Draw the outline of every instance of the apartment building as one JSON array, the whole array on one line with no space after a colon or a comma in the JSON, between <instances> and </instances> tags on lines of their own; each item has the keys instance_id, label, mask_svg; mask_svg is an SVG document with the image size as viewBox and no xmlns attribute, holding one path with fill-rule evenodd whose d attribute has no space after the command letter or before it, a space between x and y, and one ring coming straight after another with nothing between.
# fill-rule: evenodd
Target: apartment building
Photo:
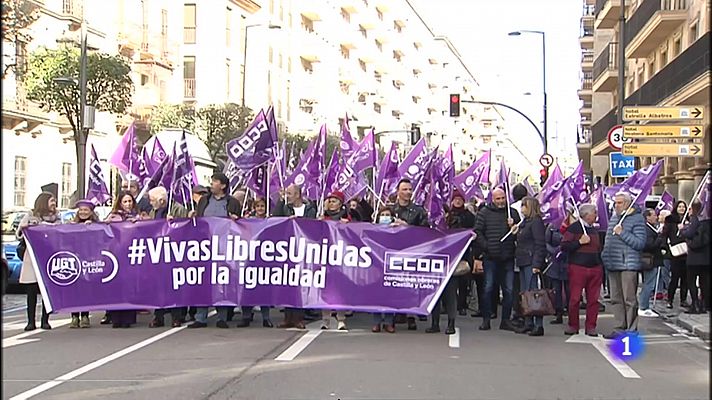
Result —
<instances>
[{"instance_id":1,"label":"apartment building","mask_svg":"<svg viewBox=\"0 0 712 400\"><path fill-rule=\"evenodd\" d=\"M705 157L665 157L663 171L655 188L656 193L667 190L678 198L690 199L705 170L710 167L710 115L710 2L705 0L596 0L594 5L590 0L585 2L585 11L593 4L593 33L582 32L581 44L592 42L594 53L593 65L582 55L582 68L584 76L579 94L585 105L591 85L590 131L584 122L588 116L588 108L581 109L582 127L579 139L579 152L583 157L590 150L593 175L605 177L608 173L608 154L611 150L607 143L607 131L617 123L618 83L618 57L625 56L625 82L624 105L678 106L683 105L703 105L705 114L703 122L706 138L701 144L705 149ZM624 54L619 54L618 46L620 6L625 5L626 24L623 32L626 44ZM639 157L641 167L658 161L658 157ZM592 18L584 13L581 23ZM589 69L592 74L590 82L586 80Z\"/></svg>"}]
</instances>

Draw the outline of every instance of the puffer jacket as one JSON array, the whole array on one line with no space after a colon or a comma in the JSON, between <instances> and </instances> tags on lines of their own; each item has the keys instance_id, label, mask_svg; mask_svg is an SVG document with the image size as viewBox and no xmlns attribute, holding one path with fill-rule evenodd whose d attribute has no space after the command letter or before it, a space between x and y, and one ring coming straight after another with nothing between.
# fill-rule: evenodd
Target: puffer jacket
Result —
<instances>
[{"instance_id":1,"label":"puffer jacket","mask_svg":"<svg viewBox=\"0 0 712 400\"><path fill-rule=\"evenodd\" d=\"M479 259L486 258L494 260L503 261L513 260L515 257L515 235L510 235L507 239L502 242L499 241L503 237L511 230L507 223L507 208L497 208L494 204L489 203L478 212L475 221L475 257ZM510 213L516 225L520 220L518 212L514 209L510 208Z\"/></svg>"},{"instance_id":2,"label":"puffer jacket","mask_svg":"<svg viewBox=\"0 0 712 400\"><path fill-rule=\"evenodd\" d=\"M682 232L685 237L688 248L688 252L686 262L687 266L705 266L709 268L711 255L710 248L711 241L710 230L710 220L706 220L700 221L696 216L692 216L690 225Z\"/></svg>"},{"instance_id":3,"label":"puffer jacket","mask_svg":"<svg viewBox=\"0 0 712 400\"><path fill-rule=\"evenodd\" d=\"M613 235L613 228L618 224L623 215L613 215L610 220L608 229L605 238L605 242L601 256L605 268L609 271L639 271L641 268L641 253L645 246L647 237L646 226L645 220L638 205L634 205L622 223L623 230L620 235Z\"/></svg>"}]
</instances>

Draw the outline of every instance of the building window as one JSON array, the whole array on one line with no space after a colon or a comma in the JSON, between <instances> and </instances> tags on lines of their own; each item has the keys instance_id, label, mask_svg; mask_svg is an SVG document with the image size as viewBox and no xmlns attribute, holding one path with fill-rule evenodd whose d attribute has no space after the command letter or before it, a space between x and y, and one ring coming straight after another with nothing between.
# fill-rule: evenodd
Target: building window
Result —
<instances>
[{"instance_id":1,"label":"building window","mask_svg":"<svg viewBox=\"0 0 712 400\"><path fill-rule=\"evenodd\" d=\"M674 57L678 56L681 52L682 50L681 46L683 45L681 43L683 38L679 37L675 39L673 45L673 57Z\"/></svg>"},{"instance_id":2,"label":"building window","mask_svg":"<svg viewBox=\"0 0 712 400\"><path fill-rule=\"evenodd\" d=\"M698 22L694 22L690 27L689 32L689 43L690 45L696 41L698 37L699 33L699 24Z\"/></svg>"},{"instance_id":3,"label":"building window","mask_svg":"<svg viewBox=\"0 0 712 400\"><path fill-rule=\"evenodd\" d=\"M366 38L368 37L368 33L366 29L361 25L359 25L359 31L365 39Z\"/></svg>"},{"instance_id":4,"label":"building window","mask_svg":"<svg viewBox=\"0 0 712 400\"><path fill-rule=\"evenodd\" d=\"M231 69L230 62L228 59L226 62L226 96L229 100L230 97L231 91Z\"/></svg>"},{"instance_id":5,"label":"building window","mask_svg":"<svg viewBox=\"0 0 712 400\"><path fill-rule=\"evenodd\" d=\"M70 203L72 192L72 183L73 179L72 168L72 163L62 163L62 188L60 206L62 208L70 208Z\"/></svg>"},{"instance_id":6,"label":"building window","mask_svg":"<svg viewBox=\"0 0 712 400\"><path fill-rule=\"evenodd\" d=\"M194 56L185 56L184 59L184 98L195 98L196 91L195 70L195 66L196 60Z\"/></svg>"},{"instance_id":7,"label":"building window","mask_svg":"<svg viewBox=\"0 0 712 400\"><path fill-rule=\"evenodd\" d=\"M196 4L184 4L184 43L189 44L196 44Z\"/></svg>"},{"instance_id":8,"label":"building window","mask_svg":"<svg viewBox=\"0 0 712 400\"><path fill-rule=\"evenodd\" d=\"M376 9L377 15L379 20L383 21L384 17L383 12L379 9L378 8Z\"/></svg>"},{"instance_id":9,"label":"building window","mask_svg":"<svg viewBox=\"0 0 712 400\"><path fill-rule=\"evenodd\" d=\"M161 52L164 59L168 50L168 11L165 9L161 9L161 30L160 34L161 44Z\"/></svg>"},{"instance_id":10,"label":"building window","mask_svg":"<svg viewBox=\"0 0 712 400\"><path fill-rule=\"evenodd\" d=\"M15 156L15 169L14 192L14 205L24 207L26 204L26 186L27 164L27 158L22 156Z\"/></svg>"},{"instance_id":11,"label":"building window","mask_svg":"<svg viewBox=\"0 0 712 400\"><path fill-rule=\"evenodd\" d=\"M360 69L364 72L366 72L367 69L366 64L363 60L359 59L359 65Z\"/></svg>"},{"instance_id":12,"label":"building window","mask_svg":"<svg viewBox=\"0 0 712 400\"><path fill-rule=\"evenodd\" d=\"M229 47L231 46L231 29L232 11L230 7L226 7L226 46Z\"/></svg>"},{"instance_id":13,"label":"building window","mask_svg":"<svg viewBox=\"0 0 712 400\"><path fill-rule=\"evenodd\" d=\"M668 54L667 49L661 51L660 64L660 69L661 69L667 65L668 61Z\"/></svg>"},{"instance_id":14,"label":"building window","mask_svg":"<svg viewBox=\"0 0 712 400\"><path fill-rule=\"evenodd\" d=\"M381 105L377 103L373 103L373 109L375 112L380 114L381 112Z\"/></svg>"},{"instance_id":15,"label":"building window","mask_svg":"<svg viewBox=\"0 0 712 400\"><path fill-rule=\"evenodd\" d=\"M380 72L376 71L374 73L374 77L377 82L381 83L382 81L382 74Z\"/></svg>"},{"instance_id":16,"label":"building window","mask_svg":"<svg viewBox=\"0 0 712 400\"><path fill-rule=\"evenodd\" d=\"M637 76L637 87L639 87L643 85L644 83L644 68L640 68L638 71Z\"/></svg>"},{"instance_id":17,"label":"building window","mask_svg":"<svg viewBox=\"0 0 712 400\"><path fill-rule=\"evenodd\" d=\"M655 70L655 59L653 59L648 62L648 80L652 78L656 71Z\"/></svg>"},{"instance_id":18,"label":"building window","mask_svg":"<svg viewBox=\"0 0 712 400\"><path fill-rule=\"evenodd\" d=\"M399 51L398 50L394 50L393 53L393 58L400 62L402 61L403 54Z\"/></svg>"},{"instance_id":19,"label":"building window","mask_svg":"<svg viewBox=\"0 0 712 400\"><path fill-rule=\"evenodd\" d=\"M402 33L403 25L398 20L394 20L394 28L398 33Z\"/></svg>"}]
</instances>

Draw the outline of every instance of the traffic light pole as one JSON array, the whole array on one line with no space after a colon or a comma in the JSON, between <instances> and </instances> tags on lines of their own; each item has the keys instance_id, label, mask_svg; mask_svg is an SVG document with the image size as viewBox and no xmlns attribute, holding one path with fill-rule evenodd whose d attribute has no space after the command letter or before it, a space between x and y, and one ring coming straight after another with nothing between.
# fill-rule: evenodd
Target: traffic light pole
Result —
<instances>
[{"instance_id":1,"label":"traffic light pole","mask_svg":"<svg viewBox=\"0 0 712 400\"><path fill-rule=\"evenodd\" d=\"M480 104L501 106L514 111L523 117L533 126L542 142L545 155L548 150L547 136L543 134L539 128L529 117L519 110L509 105L497 102L489 101L462 100L461 100L459 100L463 103L469 103Z\"/></svg>"}]
</instances>

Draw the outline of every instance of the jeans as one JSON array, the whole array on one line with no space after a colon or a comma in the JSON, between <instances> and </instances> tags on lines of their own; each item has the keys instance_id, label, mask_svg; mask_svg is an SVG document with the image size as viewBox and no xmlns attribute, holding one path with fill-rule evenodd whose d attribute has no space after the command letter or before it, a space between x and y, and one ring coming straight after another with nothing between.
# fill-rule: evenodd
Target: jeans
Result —
<instances>
[{"instance_id":1,"label":"jeans","mask_svg":"<svg viewBox=\"0 0 712 400\"><path fill-rule=\"evenodd\" d=\"M524 290L531 290L539 288L538 279L534 277L532 264L527 266L520 266L520 274L519 272L520 280L520 287ZM524 319L526 327L533 328L543 328L543 316L525 316Z\"/></svg>"},{"instance_id":2,"label":"jeans","mask_svg":"<svg viewBox=\"0 0 712 400\"><path fill-rule=\"evenodd\" d=\"M671 276L670 277L671 271L671 259L663 259L663 267L661 271L660 278L658 285L658 289L659 293L665 293L670 284Z\"/></svg>"},{"instance_id":3,"label":"jeans","mask_svg":"<svg viewBox=\"0 0 712 400\"><path fill-rule=\"evenodd\" d=\"M378 325L382 323L382 322L391 325L395 325L395 313L374 313L373 316L373 321L374 325Z\"/></svg>"},{"instance_id":4,"label":"jeans","mask_svg":"<svg viewBox=\"0 0 712 400\"><path fill-rule=\"evenodd\" d=\"M661 267L658 267L651 270L643 271L643 283L642 288L639 295L639 304L641 310L648 310L650 307L650 298L652 294L655 289L656 280L659 270L662 275Z\"/></svg>"},{"instance_id":5,"label":"jeans","mask_svg":"<svg viewBox=\"0 0 712 400\"><path fill-rule=\"evenodd\" d=\"M207 323L208 307L197 307L195 318L196 321L202 323ZM216 306L215 308L217 312L219 322L220 321L227 321L228 310L235 307L231 306Z\"/></svg>"},{"instance_id":6,"label":"jeans","mask_svg":"<svg viewBox=\"0 0 712 400\"><path fill-rule=\"evenodd\" d=\"M481 307L484 319L489 320L492 313L496 306L493 302L493 296L496 282L500 283L503 293L501 321L506 321L510 319L512 310L513 300L514 260L499 260L485 259L483 263L484 270L485 292Z\"/></svg>"}]
</instances>

